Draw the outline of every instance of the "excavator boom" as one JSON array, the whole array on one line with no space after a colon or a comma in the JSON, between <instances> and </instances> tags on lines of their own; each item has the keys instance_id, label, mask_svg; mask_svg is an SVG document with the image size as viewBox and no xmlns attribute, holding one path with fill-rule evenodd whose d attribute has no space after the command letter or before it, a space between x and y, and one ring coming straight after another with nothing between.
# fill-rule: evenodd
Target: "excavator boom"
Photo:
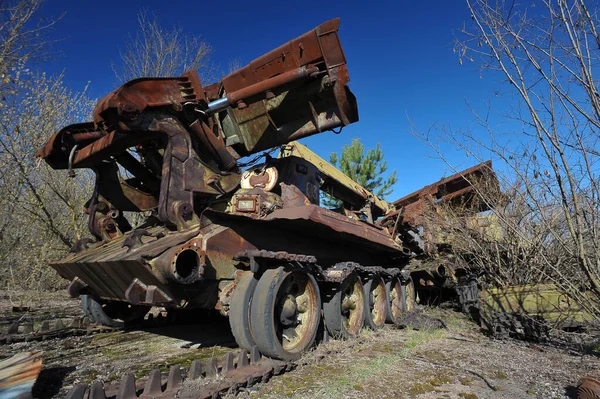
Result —
<instances>
[{"instance_id":1,"label":"excavator boom","mask_svg":"<svg viewBox=\"0 0 600 399\"><path fill-rule=\"evenodd\" d=\"M196 222L196 216L216 197L231 193L239 186L241 170L237 159L308 136L348 125L358 120L357 103L347 86L349 80L345 57L338 37L339 19L333 19L253 61L214 84L203 87L196 72L189 71L178 77L136 79L125 84L99 101L94 111L94 121L68 126L52 136L36 154L56 169L67 169L92 168L97 176L97 185L87 210L90 215L90 229L97 238L105 237L108 231L129 230L128 224L121 214L125 211L137 212L157 209L160 220L170 226L180 229ZM125 168L133 178L122 179L118 168ZM106 219L109 208L112 216Z\"/></svg>"}]
</instances>

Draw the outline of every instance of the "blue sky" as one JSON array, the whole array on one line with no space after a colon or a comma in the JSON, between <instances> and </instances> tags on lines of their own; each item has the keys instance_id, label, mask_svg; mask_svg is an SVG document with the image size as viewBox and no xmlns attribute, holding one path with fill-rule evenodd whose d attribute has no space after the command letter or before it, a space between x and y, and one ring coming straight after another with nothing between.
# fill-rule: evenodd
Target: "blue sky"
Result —
<instances>
[{"instance_id":1,"label":"blue sky","mask_svg":"<svg viewBox=\"0 0 600 399\"><path fill-rule=\"evenodd\" d=\"M42 11L46 15L66 14L51 34L53 38L60 39L52 49L61 55L43 68L52 72L65 72L67 85L80 91L90 80L92 96L101 97L116 87L117 82L110 64L119 61L119 49L123 48L128 35L137 29L136 14L144 8L157 15L164 27L181 26L185 32L201 35L214 49L212 60L225 71L229 62L237 57L244 64L332 18L341 17L340 36L347 59L351 79L350 87L358 99L360 121L344 129L340 136L330 132L305 139L304 143L328 160L330 151L338 151L353 138L358 137L370 148L381 142L390 169L398 171L398 182L389 200L393 200L452 173L443 162L434 158L431 150L411 136L409 118L420 128L425 130L435 123L448 125L454 128L473 126L473 116L467 108L466 101L477 107L493 97L498 85L498 77L486 73L481 77L474 63L459 64L457 55L453 53L453 40L463 24L470 22L470 15L463 1L318 1L306 0L301 2L269 1L256 2L236 1L219 2L201 1L127 1L49 0ZM446 153L453 164L465 168L473 165L475 160L446 146Z\"/></svg>"}]
</instances>

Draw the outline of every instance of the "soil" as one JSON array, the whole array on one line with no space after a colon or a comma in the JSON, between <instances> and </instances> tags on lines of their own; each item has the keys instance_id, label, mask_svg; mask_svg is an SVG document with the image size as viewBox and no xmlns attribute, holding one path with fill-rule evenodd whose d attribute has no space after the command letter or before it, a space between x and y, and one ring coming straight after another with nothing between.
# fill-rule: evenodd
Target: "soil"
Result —
<instances>
[{"instance_id":1,"label":"soil","mask_svg":"<svg viewBox=\"0 0 600 399\"><path fill-rule=\"evenodd\" d=\"M583 352L508 339L498 340L484 335L474 323L461 314L452 311L429 308L423 314L434 319L419 316L420 324L409 323L413 328L398 329L390 326L378 331L363 330L359 337L346 341L331 340L305 355L297 369L240 393L239 397L254 398L452 398L464 399L487 398L573 398L577 382L586 375L600 377L600 358L596 352ZM114 384L126 373L132 373L139 377L146 376L153 367L165 370L174 363L186 368L193 360L220 357L234 348L235 344L226 319L200 314L193 324L136 329L35 342L0 345L0 360L23 351L43 351L43 369L34 388L34 398L64 397L69 388L79 382L89 383L98 380ZM23 313L12 313L12 306L30 306L28 315L37 322L47 318L66 318L81 314L78 301L59 293L15 303L14 298L0 300L0 327L6 326L8 321L20 318Z\"/></svg>"},{"instance_id":2,"label":"soil","mask_svg":"<svg viewBox=\"0 0 600 399\"><path fill-rule=\"evenodd\" d=\"M485 336L474 323L459 313L429 308L425 313L434 316L432 323L445 324L447 328L432 329L426 327L419 330L386 328L377 332L366 331L357 339L345 342L335 341L322 345L304 358L305 364L294 371L262 386L257 386L245 393L248 398L451 398L465 399L488 398L574 398L578 380L587 375L600 376L600 358L597 354L589 354L510 339L498 340Z\"/></svg>"}]
</instances>

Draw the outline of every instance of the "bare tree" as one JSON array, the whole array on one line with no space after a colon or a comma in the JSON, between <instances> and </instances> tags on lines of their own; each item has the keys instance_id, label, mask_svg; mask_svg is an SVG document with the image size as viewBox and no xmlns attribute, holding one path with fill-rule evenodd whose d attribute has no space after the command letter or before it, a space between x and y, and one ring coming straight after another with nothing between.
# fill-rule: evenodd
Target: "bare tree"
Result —
<instances>
[{"instance_id":1,"label":"bare tree","mask_svg":"<svg viewBox=\"0 0 600 399\"><path fill-rule=\"evenodd\" d=\"M45 74L36 74L23 67L13 77L14 94L4 97L3 110L0 114L0 169L5 172L0 176L0 263L7 266L0 278L11 286L45 288L50 288L56 280L54 271L47 266L48 261L64 256L73 243L86 232L84 205L92 189L93 180L88 172L81 172L76 180L69 178L66 173L59 173L40 163L33 156L33 152L42 146L51 134L68 124L90 117L93 102L86 97L85 92L78 93L68 90L62 82L62 76L50 77Z\"/></svg>"},{"instance_id":2,"label":"bare tree","mask_svg":"<svg viewBox=\"0 0 600 399\"><path fill-rule=\"evenodd\" d=\"M125 50L120 53L121 59L121 65L112 65L118 79L122 82L141 77L157 76L161 77L170 76L178 76L187 70L196 69L204 83L210 83L215 77L215 71L210 62L210 56L212 52L211 46L199 36L185 34L179 26L169 30L162 27L157 17L149 17L147 11L143 11L138 14L138 30L134 36L130 35L125 45Z\"/></svg>"},{"instance_id":3,"label":"bare tree","mask_svg":"<svg viewBox=\"0 0 600 399\"><path fill-rule=\"evenodd\" d=\"M240 69L244 66L239 58L233 58L235 59L229 61L228 66L228 74L230 74Z\"/></svg>"},{"instance_id":4,"label":"bare tree","mask_svg":"<svg viewBox=\"0 0 600 399\"><path fill-rule=\"evenodd\" d=\"M39 9L44 0L28 0L12 1L0 0L0 94L5 93L9 88L11 82L10 71L19 64L27 63L33 60L39 60L47 56L47 50L49 43L44 34L60 19L44 19L39 16Z\"/></svg>"},{"instance_id":5,"label":"bare tree","mask_svg":"<svg viewBox=\"0 0 600 399\"><path fill-rule=\"evenodd\" d=\"M502 77L507 85L506 98L512 105L510 114L496 115L489 107L482 112L472 109L478 123L477 132L435 127L426 132L416 132L417 136L431 144L443 158L439 147L440 139L449 142L480 161L491 156L496 160L504 190L511 196L508 205L494 207L494 213L503 230L502 248L485 245L480 236L468 242L474 246L468 250L478 254L500 284L552 281L594 315L600 316L600 154L598 150L600 122L600 96L595 76L598 72L600 37L596 28L600 21L595 10L590 10L584 1L545 0L532 5L509 1L466 0L472 21L462 29L455 48L461 61L472 61L481 68L481 73ZM481 192L482 198L493 199Z\"/></svg>"},{"instance_id":6,"label":"bare tree","mask_svg":"<svg viewBox=\"0 0 600 399\"><path fill-rule=\"evenodd\" d=\"M34 158L33 152L41 146L50 135L67 124L83 119L89 119L93 103L82 93L75 93L66 89L62 82L62 76L52 77L31 70L32 66L40 66L42 61L49 56L49 43L44 34L58 21L44 18L39 12L42 0L0 1L0 156L0 286L4 288L26 287L49 288L57 281L56 273L46 265L49 260L65 254L74 241L83 231L83 206L90 181L84 174L74 181L52 171L45 165L39 165Z\"/></svg>"}]
</instances>

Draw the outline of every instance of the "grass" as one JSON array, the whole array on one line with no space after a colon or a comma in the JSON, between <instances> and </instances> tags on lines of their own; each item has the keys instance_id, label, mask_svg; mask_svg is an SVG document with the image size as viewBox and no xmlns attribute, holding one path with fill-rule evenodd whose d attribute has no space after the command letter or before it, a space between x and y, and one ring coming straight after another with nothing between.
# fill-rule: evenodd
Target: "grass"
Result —
<instances>
[{"instance_id":1,"label":"grass","mask_svg":"<svg viewBox=\"0 0 600 399\"><path fill-rule=\"evenodd\" d=\"M308 398L322 399L327 398L437 398L460 397L466 399L477 399L480 389L487 390L483 383L462 369L471 360L469 352L452 348L479 344L481 339L479 327L465 316L448 310L438 309L426 309L426 315L442 319L449 329L399 330L388 326L380 331L363 330L358 337L347 341L333 340L304 355L297 369L258 387L249 397L253 399L289 398L293 399ZM483 370L495 380L508 380L508 374L497 367L493 370Z\"/></svg>"},{"instance_id":2,"label":"grass","mask_svg":"<svg viewBox=\"0 0 600 399\"><path fill-rule=\"evenodd\" d=\"M335 340L320 346L314 351L305 356L297 372L286 374L272 383L268 397L304 398L302 397L320 398L343 397L353 392L355 396L366 397L384 397L381 390L373 390L373 381L379 381L384 385L388 384L382 376L389 375L390 371L399 372L410 361L410 355L414 350L432 341L445 338L445 330L399 331L392 328L378 331L363 330L357 339L348 341L339 341ZM426 382L412 387L411 392L431 391L451 380L443 375L429 374ZM325 355L327 362L322 361Z\"/></svg>"},{"instance_id":3,"label":"grass","mask_svg":"<svg viewBox=\"0 0 600 399\"><path fill-rule=\"evenodd\" d=\"M164 339L160 336L149 335L143 332L119 332L101 333L92 338L92 343L98 347L96 357L99 362L107 360L117 363L122 360L134 358L151 358L151 362L141 362L130 366L130 371L137 378L145 378L153 369L157 368L166 373L172 365L178 365L183 368L188 368L194 360L204 361L212 357L219 359L232 350L224 347L190 348L183 350L165 344ZM86 377L86 381L92 382L96 377L97 372L93 369ZM120 377L112 374L107 377L107 382ZM165 357L164 353L178 353ZM144 345L139 345L140 341L144 341Z\"/></svg>"},{"instance_id":4,"label":"grass","mask_svg":"<svg viewBox=\"0 0 600 399\"><path fill-rule=\"evenodd\" d=\"M435 330L408 331L408 335L409 339L404 345L406 349L412 349L418 346L428 342L432 340L441 339L446 336L446 331L437 329Z\"/></svg>"},{"instance_id":5,"label":"grass","mask_svg":"<svg viewBox=\"0 0 600 399\"><path fill-rule=\"evenodd\" d=\"M507 374L503 372L498 370L497 372L496 370L495 376L499 379L507 379L508 377L508 375Z\"/></svg>"}]
</instances>

